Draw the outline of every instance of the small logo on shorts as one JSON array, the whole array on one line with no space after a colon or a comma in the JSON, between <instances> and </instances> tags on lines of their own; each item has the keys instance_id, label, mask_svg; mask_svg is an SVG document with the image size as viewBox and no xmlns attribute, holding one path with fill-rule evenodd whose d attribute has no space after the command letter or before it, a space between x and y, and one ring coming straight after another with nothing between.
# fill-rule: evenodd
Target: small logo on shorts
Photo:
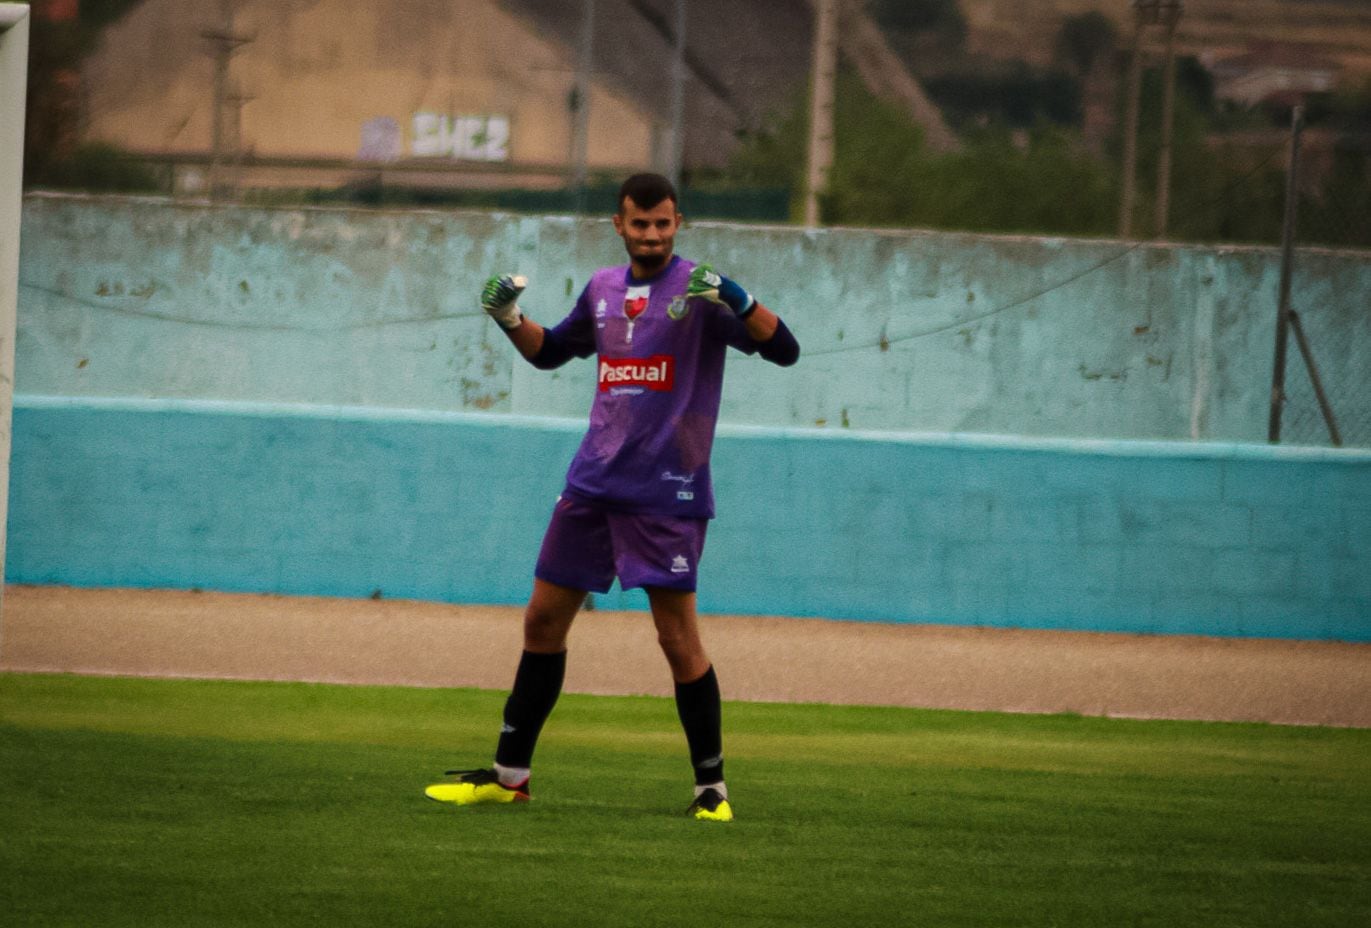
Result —
<instances>
[{"instance_id":1,"label":"small logo on shorts","mask_svg":"<svg viewBox=\"0 0 1371 928\"><path fill-rule=\"evenodd\" d=\"M678 555L673 558L671 568L671 572L677 574L689 573L689 565L687 560L684 556Z\"/></svg>"}]
</instances>

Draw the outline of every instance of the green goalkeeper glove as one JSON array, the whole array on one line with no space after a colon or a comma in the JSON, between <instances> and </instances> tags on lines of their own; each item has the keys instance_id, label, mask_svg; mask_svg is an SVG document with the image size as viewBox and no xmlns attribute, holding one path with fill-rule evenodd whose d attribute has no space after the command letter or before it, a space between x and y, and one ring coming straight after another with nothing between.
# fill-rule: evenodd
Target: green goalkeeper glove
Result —
<instances>
[{"instance_id":1,"label":"green goalkeeper glove","mask_svg":"<svg viewBox=\"0 0 1371 928\"><path fill-rule=\"evenodd\" d=\"M516 301L527 285L527 279L523 275L507 275L493 276L486 282L481 295L481 303L483 310L495 320L503 329L510 330L517 328L521 324L522 316Z\"/></svg>"},{"instance_id":2,"label":"green goalkeeper glove","mask_svg":"<svg viewBox=\"0 0 1371 928\"><path fill-rule=\"evenodd\" d=\"M733 281L717 273L707 264L699 264L690 273L687 291L687 297L700 297L729 307L739 319L745 319L756 308L756 302L753 296Z\"/></svg>"}]
</instances>

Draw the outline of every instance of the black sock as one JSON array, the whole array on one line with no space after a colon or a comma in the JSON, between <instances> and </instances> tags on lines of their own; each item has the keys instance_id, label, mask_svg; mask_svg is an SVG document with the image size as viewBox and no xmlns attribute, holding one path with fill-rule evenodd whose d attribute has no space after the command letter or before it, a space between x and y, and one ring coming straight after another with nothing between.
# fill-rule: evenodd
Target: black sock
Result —
<instances>
[{"instance_id":1,"label":"black sock","mask_svg":"<svg viewBox=\"0 0 1371 928\"><path fill-rule=\"evenodd\" d=\"M566 663L566 652L545 654L523 651L517 671L513 687L504 707L502 728L496 752L496 762L504 767L529 768L537 740L544 724L554 707L562 689Z\"/></svg>"},{"instance_id":2,"label":"black sock","mask_svg":"<svg viewBox=\"0 0 1371 928\"><path fill-rule=\"evenodd\" d=\"M685 732L697 786L723 781L723 768L721 724L721 695L713 666L700 678L690 683L676 683L675 696L679 717Z\"/></svg>"}]
</instances>

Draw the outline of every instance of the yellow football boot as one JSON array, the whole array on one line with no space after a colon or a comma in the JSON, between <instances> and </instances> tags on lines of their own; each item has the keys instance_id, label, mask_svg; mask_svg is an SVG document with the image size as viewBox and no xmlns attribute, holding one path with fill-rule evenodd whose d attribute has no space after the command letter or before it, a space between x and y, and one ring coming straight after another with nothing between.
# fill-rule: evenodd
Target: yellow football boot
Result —
<instances>
[{"instance_id":1,"label":"yellow football boot","mask_svg":"<svg viewBox=\"0 0 1371 928\"><path fill-rule=\"evenodd\" d=\"M713 788L706 788L692 803L687 810L687 814L698 820L703 821L732 822L734 817L730 804L719 791Z\"/></svg>"},{"instance_id":2,"label":"yellow football boot","mask_svg":"<svg viewBox=\"0 0 1371 928\"><path fill-rule=\"evenodd\" d=\"M455 782L435 784L425 788L425 795L432 800L463 806L480 804L526 802L530 800L528 781L516 787L509 787L502 784L492 769L446 771L448 775L458 777Z\"/></svg>"}]
</instances>

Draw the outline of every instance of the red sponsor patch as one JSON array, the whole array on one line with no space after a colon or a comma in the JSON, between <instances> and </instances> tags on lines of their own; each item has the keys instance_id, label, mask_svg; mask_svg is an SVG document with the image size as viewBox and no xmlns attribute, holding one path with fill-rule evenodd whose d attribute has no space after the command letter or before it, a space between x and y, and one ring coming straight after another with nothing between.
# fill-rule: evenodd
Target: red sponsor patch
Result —
<instances>
[{"instance_id":1,"label":"red sponsor patch","mask_svg":"<svg viewBox=\"0 0 1371 928\"><path fill-rule=\"evenodd\" d=\"M648 297L644 296L635 296L637 297L626 298L624 302L624 314L630 320L634 320L644 312L648 305Z\"/></svg>"},{"instance_id":2,"label":"red sponsor patch","mask_svg":"<svg viewBox=\"0 0 1371 928\"><path fill-rule=\"evenodd\" d=\"M599 358L598 389L602 392L618 387L640 387L655 391L664 392L672 390L674 382L674 357L667 355L655 355L645 359L619 358Z\"/></svg>"}]
</instances>

